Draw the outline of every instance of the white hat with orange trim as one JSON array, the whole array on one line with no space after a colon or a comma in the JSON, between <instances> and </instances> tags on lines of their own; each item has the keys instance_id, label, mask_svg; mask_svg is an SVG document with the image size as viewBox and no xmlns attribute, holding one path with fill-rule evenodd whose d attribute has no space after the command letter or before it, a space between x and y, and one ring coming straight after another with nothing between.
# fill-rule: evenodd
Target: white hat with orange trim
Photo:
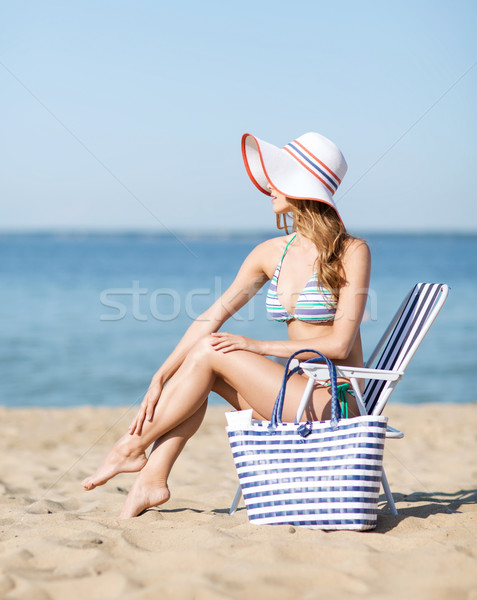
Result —
<instances>
[{"instance_id":1,"label":"white hat with orange trim","mask_svg":"<svg viewBox=\"0 0 477 600\"><path fill-rule=\"evenodd\" d=\"M347 164L343 155L337 146L329 139L315 132L309 132L289 143L281 149L267 142L261 140L247 133L242 136L242 153L247 172L252 181L261 192L271 195L267 185L269 184L279 192L292 199L310 199L323 202L333 207L339 215L337 207L333 197L347 171Z\"/></svg>"}]
</instances>

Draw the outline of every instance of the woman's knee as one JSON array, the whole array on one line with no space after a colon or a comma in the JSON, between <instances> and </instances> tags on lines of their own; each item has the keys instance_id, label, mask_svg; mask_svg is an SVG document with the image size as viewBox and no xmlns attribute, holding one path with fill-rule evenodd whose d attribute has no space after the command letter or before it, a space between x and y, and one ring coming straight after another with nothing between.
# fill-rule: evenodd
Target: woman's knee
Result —
<instances>
[{"instance_id":1,"label":"woman's knee","mask_svg":"<svg viewBox=\"0 0 477 600\"><path fill-rule=\"evenodd\" d=\"M187 356L187 362L199 365L203 367L209 367L217 374L222 374L236 367L236 360L240 352L231 352L225 353L219 350L216 350L212 344L216 341L210 334L202 338L192 347Z\"/></svg>"},{"instance_id":2,"label":"woman's knee","mask_svg":"<svg viewBox=\"0 0 477 600\"><path fill-rule=\"evenodd\" d=\"M211 363L214 357L215 351L212 345L212 336L208 335L200 339L190 350L187 356L187 360L207 364Z\"/></svg>"}]
</instances>

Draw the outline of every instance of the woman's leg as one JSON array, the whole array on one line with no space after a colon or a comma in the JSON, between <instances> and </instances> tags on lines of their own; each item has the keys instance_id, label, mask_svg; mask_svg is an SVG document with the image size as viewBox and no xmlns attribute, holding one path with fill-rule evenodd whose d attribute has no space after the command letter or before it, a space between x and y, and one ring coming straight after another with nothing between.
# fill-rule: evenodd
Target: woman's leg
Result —
<instances>
[{"instance_id":1,"label":"woman's leg","mask_svg":"<svg viewBox=\"0 0 477 600\"><path fill-rule=\"evenodd\" d=\"M125 435L114 446L94 476L85 480L82 485L88 490L104 483L118 473L138 471L144 467L147 461L145 451L152 443L183 423L198 411L205 402L218 377L234 389L247 405L254 409L254 417L270 418L274 403L283 375L283 367L268 358L245 351L222 353L213 349L207 337L193 348L181 366L165 388L156 407L153 420L145 422L141 435ZM283 420L292 421L306 384L307 378L296 374L289 380ZM314 390L312 404L305 417L328 418L330 396L328 387Z\"/></svg>"},{"instance_id":2,"label":"woman's leg","mask_svg":"<svg viewBox=\"0 0 477 600\"><path fill-rule=\"evenodd\" d=\"M199 410L180 425L163 436L155 442L146 464L140 472L127 497L120 515L120 519L135 517L148 508L162 504L170 499L170 492L167 484L169 476L173 466L189 439L193 436L200 426L206 411L207 403L206 401ZM221 396L238 410L250 408L243 398L233 388L217 377L214 383L212 390Z\"/></svg>"},{"instance_id":3,"label":"woman's leg","mask_svg":"<svg viewBox=\"0 0 477 600\"><path fill-rule=\"evenodd\" d=\"M128 495L120 515L121 520L136 516L148 508L162 504L171 498L167 483L169 475L174 464L189 439L193 436L200 426L206 411L207 405L207 400L191 417L164 435L155 442L146 464L141 470Z\"/></svg>"},{"instance_id":4,"label":"woman's leg","mask_svg":"<svg viewBox=\"0 0 477 600\"><path fill-rule=\"evenodd\" d=\"M125 435L116 442L94 475L83 480L82 485L87 490L92 490L97 486L105 483L119 473L140 471L147 464L146 450L151 444L169 432L173 433L170 437L174 439L173 430L194 415L206 401L214 376L210 370L196 373L196 377L191 377L190 368L186 368L186 363L190 362L189 355L163 391L155 410L153 421L145 421L140 435ZM184 396L189 401L183 404L179 399L177 402L177 411L172 410L172 397L178 399ZM198 387L194 390L195 381Z\"/></svg>"}]
</instances>

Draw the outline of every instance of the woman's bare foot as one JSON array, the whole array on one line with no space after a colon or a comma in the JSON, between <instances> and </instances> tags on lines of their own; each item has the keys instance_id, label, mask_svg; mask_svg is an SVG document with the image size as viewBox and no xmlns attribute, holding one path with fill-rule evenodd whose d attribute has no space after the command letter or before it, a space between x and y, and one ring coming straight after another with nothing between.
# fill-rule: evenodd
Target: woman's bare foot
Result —
<instances>
[{"instance_id":1,"label":"woman's bare foot","mask_svg":"<svg viewBox=\"0 0 477 600\"><path fill-rule=\"evenodd\" d=\"M116 475L120 473L140 471L144 467L147 462L145 452L135 449L131 445L131 436L126 435L117 442L110 451L94 475L83 480L82 484L85 490L91 490L98 486L103 484Z\"/></svg>"},{"instance_id":2,"label":"woman's bare foot","mask_svg":"<svg viewBox=\"0 0 477 600\"><path fill-rule=\"evenodd\" d=\"M168 501L170 497L170 492L166 483L162 481L142 481L141 473L131 489L127 497L119 518L126 519L138 516L145 510L162 504Z\"/></svg>"}]
</instances>

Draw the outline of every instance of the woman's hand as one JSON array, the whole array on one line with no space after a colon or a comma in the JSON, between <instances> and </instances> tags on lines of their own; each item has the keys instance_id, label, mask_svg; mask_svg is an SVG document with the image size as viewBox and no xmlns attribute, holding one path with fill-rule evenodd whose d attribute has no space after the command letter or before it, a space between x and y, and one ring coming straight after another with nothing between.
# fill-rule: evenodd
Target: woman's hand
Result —
<instances>
[{"instance_id":1,"label":"woman's hand","mask_svg":"<svg viewBox=\"0 0 477 600\"><path fill-rule=\"evenodd\" d=\"M128 429L128 433L132 436L135 432L138 436L141 434L143 425L145 420L152 421L156 405L159 400L162 389L162 384L158 379L153 378L146 394L140 406L139 410Z\"/></svg>"},{"instance_id":2,"label":"woman's hand","mask_svg":"<svg viewBox=\"0 0 477 600\"><path fill-rule=\"evenodd\" d=\"M230 333L224 332L211 333L212 340L211 344L214 350L225 353L238 350L244 350L258 354L262 354L262 343L261 341Z\"/></svg>"}]
</instances>

